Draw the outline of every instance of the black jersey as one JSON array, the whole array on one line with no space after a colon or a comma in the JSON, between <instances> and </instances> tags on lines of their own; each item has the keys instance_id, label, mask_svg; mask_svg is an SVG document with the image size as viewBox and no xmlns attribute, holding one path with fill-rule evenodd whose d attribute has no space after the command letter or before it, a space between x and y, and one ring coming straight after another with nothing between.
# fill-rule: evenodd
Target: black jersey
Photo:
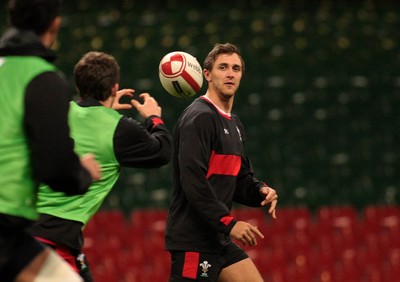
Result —
<instances>
[{"instance_id":1,"label":"black jersey","mask_svg":"<svg viewBox=\"0 0 400 282\"><path fill-rule=\"evenodd\" d=\"M174 189L166 226L166 249L205 252L221 252L231 241L229 234L236 221L230 214L233 201L249 206L259 207L263 198L258 190L266 184L253 177L253 170L249 161L244 155L245 132L239 119L236 115L229 116L220 111L204 96L197 99L185 110L175 126L174 135L174 154L173 158L174 180Z\"/></svg>"}]
</instances>

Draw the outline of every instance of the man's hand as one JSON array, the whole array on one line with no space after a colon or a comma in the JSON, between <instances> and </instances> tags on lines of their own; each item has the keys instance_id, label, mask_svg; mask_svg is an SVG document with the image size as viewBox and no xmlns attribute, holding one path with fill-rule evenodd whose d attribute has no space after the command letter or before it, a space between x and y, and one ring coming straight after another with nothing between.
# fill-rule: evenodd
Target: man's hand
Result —
<instances>
[{"instance_id":1,"label":"man's hand","mask_svg":"<svg viewBox=\"0 0 400 282\"><path fill-rule=\"evenodd\" d=\"M133 97L133 93L136 91L132 89L123 89L118 91L117 91L112 105L112 109L117 110L128 110L132 108L132 105L130 104L122 104L120 103L120 99L124 96L126 96Z\"/></svg>"},{"instance_id":2,"label":"man's hand","mask_svg":"<svg viewBox=\"0 0 400 282\"><path fill-rule=\"evenodd\" d=\"M266 186L265 186L260 189L260 193L263 195L265 195L265 199L261 202L261 206L266 206L264 205L270 204L270 209L269 207L268 213L271 214L274 219L276 219L276 212L277 202L278 196L276 192L273 188Z\"/></svg>"},{"instance_id":3,"label":"man's hand","mask_svg":"<svg viewBox=\"0 0 400 282\"><path fill-rule=\"evenodd\" d=\"M256 235L261 238L264 238L263 234L259 231L257 227L243 221L238 221L233 227L230 233L230 236L235 239L239 241L244 245L247 245L252 246L257 245L257 240Z\"/></svg>"},{"instance_id":4,"label":"man's hand","mask_svg":"<svg viewBox=\"0 0 400 282\"><path fill-rule=\"evenodd\" d=\"M99 180L101 177L101 168L97 161L96 162L95 158L93 154L87 154L80 157L80 159L81 165L86 168L89 172L91 176L93 181Z\"/></svg>"},{"instance_id":5,"label":"man's hand","mask_svg":"<svg viewBox=\"0 0 400 282\"><path fill-rule=\"evenodd\" d=\"M147 93L143 93L138 96L143 99L143 104L136 100L132 99L131 102L132 104L137 110L142 117L146 118L153 115L160 117L161 117L161 107L160 107L155 99Z\"/></svg>"}]
</instances>

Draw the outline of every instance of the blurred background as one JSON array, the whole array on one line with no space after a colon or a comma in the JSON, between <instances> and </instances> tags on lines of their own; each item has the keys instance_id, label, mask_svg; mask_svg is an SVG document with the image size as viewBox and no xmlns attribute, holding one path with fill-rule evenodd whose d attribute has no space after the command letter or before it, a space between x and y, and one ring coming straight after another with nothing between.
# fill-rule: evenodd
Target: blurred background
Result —
<instances>
[{"instance_id":1,"label":"blurred background","mask_svg":"<svg viewBox=\"0 0 400 282\"><path fill-rule=\"evenodd\" d=\"M171 132L181 112L195 98L181 99L171 96L162 88L158 78L158 65L162 57L169 52L180 50L194 55L201 64L215 43L231 42L238 46L246 63L246 70L233 107L246 127L248 136L247 153L252 160L258 178L264 180L279 193L278 221L271 222L263 211L234 206L243 221L251 217L264 228L267 238L263 245L249 250L267 281L393 281L394 277L400 277L400 238L399 185L400 155L399 137L400 77L400 2L369 0L360 1L250 0L157 1L119 0L101 2L89 0L64 0L63 25L55 48L59 56L57 66L65 73L73 88L72 72L74 65L85 52L92 50L104 51L115 56L120 64L122 74L120 88L136 88L136 93L150 92L163 108L163 117ZM165 216L171 193L171 165L155 170L122 169L120 179L99 213L88 226L86 246L98 281L167 281L169 258L163 251L162 233ZM0 32L6 29L5 1L0 2ZM133 110L123 113L141 120ZM138 236L143 232L144 237L137 237L130 247L133 235ZM97 244L103 238L107 244Z\"/></svg>"}]
</instances>

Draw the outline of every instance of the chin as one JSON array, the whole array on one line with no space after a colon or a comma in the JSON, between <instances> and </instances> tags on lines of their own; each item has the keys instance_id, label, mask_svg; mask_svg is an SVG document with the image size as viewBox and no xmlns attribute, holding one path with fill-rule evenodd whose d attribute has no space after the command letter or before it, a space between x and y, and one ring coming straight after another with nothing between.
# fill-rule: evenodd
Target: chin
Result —
<instances>
[{"instance_id":1,"label":"chin","mask_svg":"<svg viewBox=\"0 0 400 282\"><path fill-rule=\"evenodd\" d=\"M234 97L235 93L236 92L229 93L225 92L221 94L223 95L222 96L227 100L228 100Z\"/></svg>"}]
</instances>

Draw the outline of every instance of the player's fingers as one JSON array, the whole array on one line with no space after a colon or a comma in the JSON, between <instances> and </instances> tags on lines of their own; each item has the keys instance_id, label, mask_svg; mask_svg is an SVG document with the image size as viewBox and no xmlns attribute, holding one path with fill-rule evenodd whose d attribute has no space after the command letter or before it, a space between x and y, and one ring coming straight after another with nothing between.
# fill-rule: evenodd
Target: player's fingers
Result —
<instances>
[{"instance_id":1,"label":"player's fingers","mask_svg":"<svg viewBox=\"0 0 400 282\"><path fill-rule=\"evenodd\" d=\"M128 96L132 97L134 92L136 91L133 89L122 89L118 91L117 94L119 97L124 96Z\"/></svg>"},{"instance_id":2,"label":"player's fingers","mask_svg":"<svg viewBox=\"0 0 400 282\"><path fill-rule=\"evenodd\" d=\"M150 98L151 98L150 94L148 93L142 93L138 96L141 98L145 101L149 99Z\"/></svg>"},{"instance_id":3,"label":"player's fingers","mask_svg":"<svg viewBox=\"0 0 400 282\"><path fill-rule=\"evenodd\" d=\"M253 233L257 234L260 238L264 238L264 236L261 232L257 227L258 226L251 226L251 229L250 229Z\"/></svg>"},{"instance_id":4,"label":"player's fingers","mask_svg":"<svg viewBox=\"0 0 400 282\"><path fill-rule=\"evenodd\" d=\"M269 187L268 186L268 191L265 198L267 201L271 201L277 198L277 194L275 190Z\"/></svg>"},{"instance_id":5,"label":"player's fingers","mask_svg":"<svg viewBox=\"0 0 400 282\"><path fill-rule=\"evenodd\" d=\"M273 201L271 204L270 209L269 207L268 213L272 215L271 216L275 219L276 219L276 211L277 201Z\"/></svg>"},{"instance_id":6,"label":"player's fingers","mask_svg":"<svg viewBox=\"0 0 400 282\"><path fill-rule=\"evenodd\" d=\"M264 206L269 203L271 203L277 200L278 199L278 195L276 194L275 194L271 196L267 195L265 199L261 202L261 205Z\"/></svg>"},{"instance_id":7,"label":"player's fingers","mask_svg":"<svg viewBox=\"0 0 400 282\"><path fill-rule=\"evenodd\" d=\"M255 235L252 230L248 232L248 236L249 244L252 246L257 245L257 239Z\"/></svg>"},{"instance_id":8,"label":"player's fingers","mask_svg":"<svg viewBox=\"0 0 400 282\"><path fill-rule=\"evenodd\" d=\"M272 218L276 219L277 218L276 213L276 209L274 209L271 214Z\"/></svg>"},{"instance_id":9,"label":"player's fingers","mask_svg":"<svg viewBox=\"0 0 400 282\"><path fill-rule=\"evenodd\" d=\"M271 205L269 210L271 211L276 209L277 204L277 200L275 200L271 202Z\"/></svg>"},{"instance_id":10,"label":"player's fingers","mask_svg":"<svg viewBox=\"0 0 400 282\"><path fill-rule=\"evenodd\" d=\"M118 107L117 108L113 107L114 109L121 110L127 110L132 108L132 105L130 104L118 104Z\"/></svg>"},{"instance_id":11,"label":"player's fingers","mask_svg":"<svg viewBox=\"0 0 400 282\"><path fill-rule=\"evenodd\" d=\"M250 245L250 246L254 245L254 240L251 235L250 236L247 232L243 234L242 239L245 244L246 245Z\"/></svg>"},{"instance_id":12,"label":"player's fingers","mask_svg":"<svg viewBox=\"0 0 400 282\"><path fill-rule=\"evenodd\" d=\"M131 103L137 110L142 104L140 102L134 99L133 100L132 98Z\"/></svg>"}]
</instances>

